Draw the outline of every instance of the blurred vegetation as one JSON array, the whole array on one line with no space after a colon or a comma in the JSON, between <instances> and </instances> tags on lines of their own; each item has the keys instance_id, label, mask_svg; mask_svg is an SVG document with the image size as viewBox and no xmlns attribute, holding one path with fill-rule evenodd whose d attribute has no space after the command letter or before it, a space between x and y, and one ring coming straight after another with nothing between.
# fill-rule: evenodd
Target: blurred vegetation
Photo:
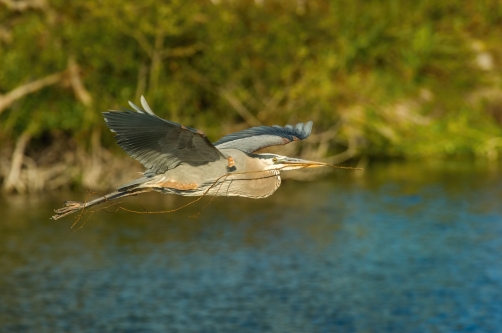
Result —
<instances>
[{"instance_id":1,"label":"blurred vegetation","mask_svg":"<svg viewBox=\"0 0 502 333\"><path fill-rule=\"evenodd\" d=\"M502 150L502 5L498 0L441 1L319 0L192 1L124 0L91 1L33 0L0 0L0 176L6 189L22 191L31 186L36 190L72 185L97 186L110 177L100 169L116 155L108 155L108 150L119 151L102 120L101 111L127 106L128 99L137 102L143 93L156 113L165 118L204 130L213 141L228 132L259 124L272 125L314 120L313 148L308 151L319 156L433 158L461 155L497 159ZM45 173L45 183L33 186L37 173ZM23 176L25 185L17 185Z\"/></svg>"}]
</instances>

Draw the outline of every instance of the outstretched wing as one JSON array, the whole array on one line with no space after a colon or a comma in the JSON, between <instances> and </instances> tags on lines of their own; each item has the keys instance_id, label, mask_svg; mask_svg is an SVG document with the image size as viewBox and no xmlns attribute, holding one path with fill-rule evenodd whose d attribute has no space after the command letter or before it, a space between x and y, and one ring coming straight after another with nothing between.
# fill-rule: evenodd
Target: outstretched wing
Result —
<instances>
[{"instance_id":1,"label":"outstretched wing","mask_svg":"<svg viewBox=\"0 0 502 333\"><path fill-rule=\"evenodd\" d=\"M104 112L104 118L111 131L116 133L116 139L119 145L132 157L136 159L150 170L156 173L162 173L177 166L182 163L193 165L202 165L225 157L207 138L205 134L195 129L183 126L177 123L165 120L155 115L142 97L143 110L131 103L130 104L137 112L131 110Z\"/></svg>"},{"instance_id":2,"label":"outstretched wing","mask_svg":"<svg viewBox=\"0 0 502 333\"><path fill-rule=\"evenodd\" d=\"M222 138L214 144L219 149L231 148L240 150L248 153L252 153L263 148L276 145L284 145L293 141L297 141L305 139L310 135L313 123L310 121L304 124L299 122L295 127L288 125L282 127L275 125L270 127L268 126L263 126L255 127L227 135Z\"/></svg>"}]
</instances>

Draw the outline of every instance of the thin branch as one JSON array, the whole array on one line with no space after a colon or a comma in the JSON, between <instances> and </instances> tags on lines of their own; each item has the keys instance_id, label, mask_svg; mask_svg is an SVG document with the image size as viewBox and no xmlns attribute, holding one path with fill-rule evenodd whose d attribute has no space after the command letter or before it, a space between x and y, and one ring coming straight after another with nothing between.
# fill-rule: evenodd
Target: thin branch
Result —
<instances>
[{"instance_id":1,"label":"thin branch","mask_svg":"<svg viewBox=\"0 0 502 333\"><path fill-rule=\"evenodd\" d=\"M27 145L31 138L31 133L27 130L22 133L22 134L17 141L15 147L14 151L12 155L12 160L9 172L4 183L3 187L4 191L10 192L15 189L19 179L21 168L23 163L24 153Z\"/></svg>"},{"instance_id":2,"label":"thin branch","mask_svg":"<svg viewBox=\"0 0 502 333\"><path fill-rule=\"evenodd\" d=\"M138 79L135 96L135 101L139 100L142 95L145 95L146 89L148 71L148 67L145 62L142 62L139 68L138 75Z\"/></svg>"},{"instance_id":3,"label":"thin branch","mask_svg":"<svg viewBox=\"0 0 502 333\"><path fill-rule=\"evenodd\" d=\"M17 100L29 94L33 93L46 87L58 83L63 78L64 72L53 74L37 80L28 83L18 87L14 89L8 93L4 95L0 95L0 114Z\"/></svg>"},{"instance_id":4,"label":"thin branch","mask_svg":"<svg viewBox=\"0 0 502 333\"><path fill-rule=\"evenodd\" d=\"M150 91L156 92L158 84L162 66L162 54L164 47L165 32L162 29L158 28L156 33L154 47L151 56L150 74L149 72L150 79L149 82L149 87L148 87Z\"/></svg>"},{"instance_id":5,"label":"thin branch","mask_svg":"<svg viewBox=\"0 0 502 333\"><path fill-rule=\"evenodd\" d=\"M75 60L74 56L70 56L68 60L68 67L69 79L74 92L78 100L82 102L86 107L90 107L92 103L92 98L90 94L86 89L82 82L81 77L79 71L79 67Z\"/></svg>"},{"instance_id":6,"label":"thin branch","mask_svg":"<svg viewBox=\"0 0 502 333\"><path fill-rule=\"evenodd\" d=\"M131 37L135 39L143 50L148 56L150 58L152 58L154 50L154 48L150 43L147 38L140 30L133 27L134 28L132 28L121 20L117 20L117 21L119 25L118 27L120 31L126 35Z\"/></svg>"},{"instance_id":7,"label":"thin branch","mask_svg":"<svg viewBox=\"0 0 502 333\"><path fill-rule=\"evenodd\" d=\"M254 126L258 126L262 125L260 121L243 105L239 99L228 90L220 87L219 92L249 125Z\"/></svg>"},{"instance_id":8,"label":"thin branch","mask_svg":"<svg viewBox=\"0 0 502 333\"><path fill-rule=\"evenodd\" d=\"M23 12L24 11L31 9L43 9L47 6L44 0L34 0L28 1L30 0L20 1L4 0L0 0L0 4L4 4L7 8L13 11Z\"/></svg>"},{"instance_id":9,"label":"thin branch","mask_svg":"<svg viewBox=\"0 0 502 333\"><path fill-rule=\"evenodd\" d=\"M348 160L356 156L357 155L357 151L353 149L349 148L343 152L336 155L324 158L325 161L331 164L338 164Z\"/></svg>"}]
</instances>

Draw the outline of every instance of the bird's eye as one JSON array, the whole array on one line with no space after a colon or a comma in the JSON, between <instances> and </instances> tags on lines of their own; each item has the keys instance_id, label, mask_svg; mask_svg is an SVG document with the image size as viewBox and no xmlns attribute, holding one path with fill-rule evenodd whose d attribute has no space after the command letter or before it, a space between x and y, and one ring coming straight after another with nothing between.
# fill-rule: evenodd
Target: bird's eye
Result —
<instances>
[{"instance_id":1,"label":"bird's eye","mask_svg":"<svg viewBox=\"0 0 502 333\"><path fill-rule=\"evenodd\" d=\"M276 157L275 157L271 160L275 163L278 161Z\"/></svg>"}]
</instances>

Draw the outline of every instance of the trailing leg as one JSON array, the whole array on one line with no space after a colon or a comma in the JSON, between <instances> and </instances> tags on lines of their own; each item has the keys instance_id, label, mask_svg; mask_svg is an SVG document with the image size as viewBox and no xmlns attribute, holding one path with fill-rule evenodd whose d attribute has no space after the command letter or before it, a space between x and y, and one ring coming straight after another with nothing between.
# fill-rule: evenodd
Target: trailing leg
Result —
<instances>
[{"instance_id":1,"label":"trailing leg","mask_svg":"<svg viewBox=\"0 0 502 333\"><path fill-rule=\"evenodd\" d=\"M67 201L64 203L64 207L55 210L56 214L50 219L56 220L81 210L109 201L129 196L133 196L138 194L152 191L152 188L139 188L126 191L115 191L98 198L91 201L85 202L71 201Z\"/></svg>"}]
</instances>

